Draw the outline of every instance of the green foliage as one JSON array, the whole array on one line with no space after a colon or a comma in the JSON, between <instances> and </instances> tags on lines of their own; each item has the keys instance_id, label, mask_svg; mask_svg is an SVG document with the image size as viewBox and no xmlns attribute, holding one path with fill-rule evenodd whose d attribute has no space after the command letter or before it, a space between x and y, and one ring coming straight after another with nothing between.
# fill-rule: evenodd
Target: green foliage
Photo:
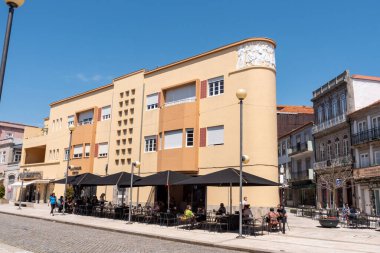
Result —
<instances>
[{"instance_id":1,"label":"green foliage","mask_svg":"<svg viewBox=\"0 0 380 253\"><path fill-rule=\"evenodd\" d=\"M66 190L66 193L67 199L73 199L74 195L74 190L72 186L68 186Z\"/></svg>"},{"instance_id":2,"label":"green foliage","mask_svg":"<svg viewBox=\"0 0 380 253\"><path fill-rule=\"evenodd\" d=\"M4 185L1 184L0 187L0 199L4 197L5 195L5 189Z\"/></svg>"}]
</instances>

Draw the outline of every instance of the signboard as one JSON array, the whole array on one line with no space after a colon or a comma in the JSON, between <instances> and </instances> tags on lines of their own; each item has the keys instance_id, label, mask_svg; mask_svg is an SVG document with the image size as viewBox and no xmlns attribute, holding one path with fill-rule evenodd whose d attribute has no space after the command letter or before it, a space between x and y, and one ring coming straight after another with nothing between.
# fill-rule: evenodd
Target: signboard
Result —
<instances>
[{"instance_id":1,"label":"signboard","mask_svg":"<svg viewBox=\"0 0 380 253\"><path fill-rule=\"evenodd\" d=\"M80 171L81 170L81 166L71 166L68 168L72 171Z\"/></svg>"},{"instance_id":2,"label":"signboard","mask_svg":"<svg viewBox=\"0 0 380 253\"><path fill-rule=\"evenodd\" d=\"M19 174L20 179L25 180L42 179L42 172L36 171L30 171L26 172L23 172Z\"/></svg>"},{"instance_id":3,"label":"signboard","mask_svg":"<svg viewBox=\"0 0 380 253\"><path fill-rule=\"evenodd\" d=\"M337 187L342 186L342 179L336 179L336 185Z\"/></svg>"}]
</instances>

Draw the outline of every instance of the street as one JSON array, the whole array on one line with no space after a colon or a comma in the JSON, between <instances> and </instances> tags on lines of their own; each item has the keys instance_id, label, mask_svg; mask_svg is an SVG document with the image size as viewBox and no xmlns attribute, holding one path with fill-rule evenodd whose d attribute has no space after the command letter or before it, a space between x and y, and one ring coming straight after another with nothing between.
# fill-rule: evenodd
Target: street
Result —
<instances>
[{"instance_id":1,"label":"street","mask_svg":"<svg viewBox=\"0 0 380 253\"><path fill-rule=\"evenodd\" d=\"M219 252L232 253L238 251L233 251L176 242L121 233L112 232L79 226L58 223L35 219L3 214L0 214L0 252L23 252L21 251L9 251L2 249L4 244L28 251L46 253L46 252L63 253L73 252L77 253L82 252L89 252L93 253L100 252L107 252L111 253L122 252L191 252L197 253L204 252Z\"/></svg>"}]
</instances>

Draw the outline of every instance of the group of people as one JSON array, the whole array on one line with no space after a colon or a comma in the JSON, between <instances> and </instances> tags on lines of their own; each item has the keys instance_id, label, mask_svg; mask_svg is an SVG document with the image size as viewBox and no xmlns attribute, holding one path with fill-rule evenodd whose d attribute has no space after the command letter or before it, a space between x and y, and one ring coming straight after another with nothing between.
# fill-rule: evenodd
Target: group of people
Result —
<instances>
[{"instance_id":1,"label":"group of people","mask_svg":"<svg viewBox=\"0 0 380 253\"><path fill-rule=\"evenodd\" d=\"M50 214L53 216L54 216L54 211L57 207L58 208L58 212L61 213L63 209L65 204L68 204L66 203L65 202L63 196L59 196L61 197L58 199L56 198L55 193L52 193L49 198L48 206L49 204L51 208Z\"/></svg>"},{"instance_id":2,"label":"group of people","mask_svg":"<svg viewBox=\"0 0 380 253\"><path fill-rule=\"evenodd\" d=\"M349 207L348 203L345 203L345 204L342 210L342 213L344 220L353 220L357 218L359 214L358 210L354 207Z\"/></svg>"},{"instance_id":3,"label":"group of people","mask_svg":"<svg viewBox=\"0 0 380 253\"><path fill-rule=\"evenodd\" d=\"M269 231L275 226L276 228L278 224L279 226L279 227L283 234L284 232L285 234L285 225L287 221L287 214L285 209L283 205L279 205L278 204L276 212L274 208L270 208L270 210L266 216L266 221L268 224L268 229Z\"/></svg>"}]
</instances>

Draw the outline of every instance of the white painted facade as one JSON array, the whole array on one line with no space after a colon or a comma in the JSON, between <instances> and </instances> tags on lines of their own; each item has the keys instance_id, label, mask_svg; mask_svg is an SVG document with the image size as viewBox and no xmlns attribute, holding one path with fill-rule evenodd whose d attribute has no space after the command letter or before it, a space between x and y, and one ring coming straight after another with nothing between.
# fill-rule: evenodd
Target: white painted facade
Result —
<instances>
[{"instance_id":1,"label":"white painted facade","mask_svg":"<svg viewBox=\"0 0 380 253\"><path fill-rule=\"evenodd\" d=\"M353 103L354 107L354 111L358 110L371 104L379 100L380 100L380 81L369 80L352 78L353 95L354 99Z\"/></svg>"}]
</instances>

